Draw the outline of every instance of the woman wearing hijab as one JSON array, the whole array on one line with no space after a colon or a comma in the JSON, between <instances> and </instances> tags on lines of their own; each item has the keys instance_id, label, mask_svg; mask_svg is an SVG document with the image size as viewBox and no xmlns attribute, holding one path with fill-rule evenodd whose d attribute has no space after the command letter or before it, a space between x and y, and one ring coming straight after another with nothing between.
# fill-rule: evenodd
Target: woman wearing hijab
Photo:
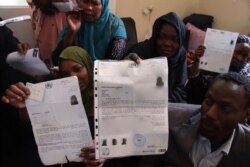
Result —
<instances>
[{"instance_id":1,"label":"woman wearing hijab","mask_svg":"<svg viewBox=\"0 0 250 167\"><path fill-rule=\"evenodd\" d=\"M81 47L85 49L91 56L92 60L115 59L122 59L126 48L126 32L125 27L121 19L116 16L110 12L108 7L109 3L109 0L80 0L78 4L79 7L80 8L68 15L67 20L68 24L61 33L58 45L54 53L54 63L58 62L56 55L60 55L61 50L71 45L76 45Z\"/></svg>"},{"instance_id":2,"label":"woman wearing hijab","mask_svg":"<svg viewBox=\"0 0 250 167\"><path fill-rule=\"evenodd\" d=\"M93 93L93 62L87 52L81 48L76 46L71 46L64 49L59 57L59 72L62 77L77 76L82 97L83 104L88 118L91 132L93 137L93 127L94 122L93 117L94 104ZM32 166L43 166L38 156L38 152L36 148L35 143L33 136L31 126L27 116L26 123L26 131L29 131L29 135L23 136L25 139L25 141L29 140L29 143L25 142L20 144L26 149L21 151L20 158L22 162L16 162L20 165L23 161L25 167L28 163ZM2 101L5 103L15 107L23 111L19 112L26 112L26 107L24 102L26 97L30 95L30 90L22 83L20 82L11 86L5 91L7 93L2 97ZM84 165L81 163L69 163L64 165L66 167L81 167ZM57 165L53 165L53 167L59 167ZM26 153L22 155L22 151Z\"/></svg>"},{"instance_id":3,"label":"woman wearing hijab","mask_svg":"<svg viewBox=\"0 0 250 167\"><path fill-rule=\"evenodd\" d=\"M93 62L91 58L87 52L81 48L76 46L71 46L67 48L63 50L63 51L59 57L59 72L61 76L62 77L77 76L82 97L83 104L88 118L89 119L89 123L92 135L93 137L94 128L94 124L93 126L94 120L94 110L93 83Z\"/></svg>"},{"instance_id":4,"label":"woman wearing hijab","mask_svg":"<svg viewBox=\"0 0 250 167\"><path fill-rule=\"evenodd\" d=\"M187 97L186 99L187 103L196 104L201 104L204 99L211 82L215 77L219 75L219 73L204 70L200 70L199 67L200 59L204 54L205 50L205 46L201 45L196 49L193 60L192 64L189 65L188 71L189 79L185 87L185 89L187 93ZM242 34L238 36L234 51L229 68L229 72L235 72L240 74L250 79L250 65L248 61L248 60L250 53L250 37Z\"/></svg>"},{"instance_id":5,"label":"woman wearing hijab","mask_svg":"<svg viewBox=\"0 0 250 167\"><path fill-rule=\"evenodd\" d=\"M185 102L185 97L184 86L187 80L187 72L186 55L186 51L184 47L185 35L186 34L185 30L185 26L181 19L175 14L175 13L171 12L158 18L155 22L153 28L152 37L149 39L137 44L129 50L129 53L135 53L142 59L146 59L158 57L162 56L167 57L168 61L169 73L168 81L169 87L169 102Z\"/></svg>"}]
</instances>

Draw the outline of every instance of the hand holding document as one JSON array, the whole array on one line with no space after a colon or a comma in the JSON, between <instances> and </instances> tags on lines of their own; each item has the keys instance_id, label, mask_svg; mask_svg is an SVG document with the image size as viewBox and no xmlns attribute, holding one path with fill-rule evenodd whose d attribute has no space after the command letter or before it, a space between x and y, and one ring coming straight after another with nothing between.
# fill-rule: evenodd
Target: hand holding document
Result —
<instances>
[{"instance_id":1,"label":"hand holding document","mask_svg":"<svg viewBox=\"0 0 250 167\"><path fill-rule=\"evenodd\" d=\"M27 86L30 90L31 94L26 101L26 105L31 122L34 135L41 161L45 165L49 165L66 163L69 160L78 162L83 159L79 159L80 149L85 146L92 146L93 144L88 122L86 114L82 103L78 80L75 76L36 84L27 83Z\"/></svg>"},{"instance_id":2,"label":"hand holding document","mask_svg":"<svg viewBox=\"0 0 250 167\"><path fill-rule=\"evenodd\" d=\"M42 75L46 75L50 74L50 72L45 64L39 57L39 49L37 48L32 48L34 49L29 49L26 54L27 55L21 55L21 53L17 52L10 53L7 58L6 60L9 65L15 69L32 76Z\"/></svg>"},{"instance_id":3,"label":"hand holding document","mask_svg":"<svg viewBox=\"0 0 250 167\"><path fill-rule=\"evenodd\" d=\"M95 61L94 73L95 95L95 135L96 159L139 155L158 154L162 154L167 150L168 144L168 64L166 58L160 58L156 59L143 60L139 65L132 61Z\"/></svg>"},{"instance_id":4,"label":"hand holding document","mask_svg":"<svg viewBox=\"0 0 250 167\"><path fill-rule=\"evenodd\" d=\"M230 64L236 43L238 35L238 33L231 32L213 29L207 29L206 35L205 39L204 44L206 48L204 55L200 60L200 69L221 73L224 73L228 72Z\"/></svg>"}]
</instances>

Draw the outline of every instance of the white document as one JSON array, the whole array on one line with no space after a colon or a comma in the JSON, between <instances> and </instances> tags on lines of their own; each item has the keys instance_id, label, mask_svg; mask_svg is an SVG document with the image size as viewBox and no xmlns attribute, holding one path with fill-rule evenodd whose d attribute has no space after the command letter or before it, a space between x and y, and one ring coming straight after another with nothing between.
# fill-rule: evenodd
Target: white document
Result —
<instances>
[{"instance_id":1,"label":"white document","mask_svg":"<svg viewBox=\"0 0 250 167\"><path fill-rule=\"evenodd\" d=\"M30 89L31 97L33 93L41 97L37 99L29 98L26 100L26 104L34 135L41 161L45 165L49 165L66 163L68 158L69 161L81 161L80 157L79 159L80 149L84 146L92 146L93 144L88 122L84 108L82 102L78 81L77 77L70 77L36 84L27 83L28 88ZM43 89L45 91L41 93Z\"/></svg>"},{"instance_id":2,"label":"white document","mask_svg":"<svg viewBox=\"0 0 250 167\"><path fill-rule=\"evenodd\" d=\"M207 29L204 45L206 48L204 55L200 60L200 66L199 64L200 69L206 70L209 71L221 73L225 73L229 71L229 68L230 64L234 51L235 46L236 44L237 38L239 34L234 32L230 32L221 30L211 29Z\"/></svg>"},{"instance_id":3,"label":"white document","mask_svg":"<svg viewBox=\"0 0 250 167\"><path fill-rule=\"evenodd\" d=\"M37 48L32 48L34 49L29 49L26 54L27 55L22 55L21 53L17 52L10 53L7 58L6 61L10 66L22 72L32 76L42 75L46 75L50 74L50 72L44 62L40 59L39 54L39 49Z\"/></svg>"},{"instance_id":4,"label":"white document","mask_svg":"<svg viewBox=\"0 0 250 167\"><path fill-rule=\"evenodd\" d=\"M97 159L138 155L159 154L163 154L167 149L168 145L168 73L168 64L166 58L159 58L157 59L152 59L144 60L138 65L131 61L95 61L94 73L95 93L95 135L96 157Z\"/></svg>"},{"instance_id":5,"label":"white document","mask_svg":"<svg viewBox=\"0 0 250 167\"><path fill-rule=\"evenodd\" d=\"M7 19L0 21L0 27L10 23L18 22L28 20L32 19L31 18L31 16L27 15L22 15L24 16L20 16Z\"/></svg>"}]
</instances>

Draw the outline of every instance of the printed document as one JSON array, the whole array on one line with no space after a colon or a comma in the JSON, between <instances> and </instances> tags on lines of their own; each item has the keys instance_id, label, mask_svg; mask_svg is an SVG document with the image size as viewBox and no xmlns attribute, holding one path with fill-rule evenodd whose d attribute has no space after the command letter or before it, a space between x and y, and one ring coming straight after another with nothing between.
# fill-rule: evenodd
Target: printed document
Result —
<instances>
[{"instance_id":1,"label":"printed document","mask_svg":"<svg viewBox=\"0 0 250 167\"><path fill-rule=\"evenodd\" d=\"M200 66L199 64L200 69L206 70L209 71L221 73L225 73L229 71L229 68L230 64L234 51L235 46L236 44L237 38L239 34L234 32L230 32L221 30L211 29L207 29L206 35L205 38L204 45L206 48L204 55L200 60Z\"/></svg>"},{"instance_id":2,"label":"printed document","mask_svg":"<svg viewBox=\"0 0 250 167\"><path fill-rule=\"evenodd\" d=\"M95 93L95 136L96 158L106 158L130 156L137 155L162 154L167 150L168 144L168 71L168 64L166 58L160 58L154 59L143 60L140 64L136 64L132 61L128 60L122 61L95 61L94 73Z\"/></svg>"},{"instance_id":3,"label":"printed document","mask_svg":"<svg viewBox=\"0 0 250 167\"><path fill-rule=\"evenodd\" d=\"M82 161L79 157L80 149L84 146L92 146L93 143L86 114L82 103L78 80L75 76L36 84L27 83L27 86L30 90L31 94L26 101L27 110L31 121L32 127L40 158L44 165L49 165L66 163L68 161Z\"/></svg>"},{"instance_id":4,"label":"printed document","mask_svg":"<svg viewBox=\"0 0 250 167\"><path fill-rule=\"evenodd\" d=\"M6 60L9 65L14 68L22 72L32 76L45 75L51 74L50 73L50 72L45 64L39 57L39 49L37 48L32 48L34 49L29 49L26 54L27 55L21 55L21 53L17 52L10 53L7 58Z\"/></svg>"}]
</instances>

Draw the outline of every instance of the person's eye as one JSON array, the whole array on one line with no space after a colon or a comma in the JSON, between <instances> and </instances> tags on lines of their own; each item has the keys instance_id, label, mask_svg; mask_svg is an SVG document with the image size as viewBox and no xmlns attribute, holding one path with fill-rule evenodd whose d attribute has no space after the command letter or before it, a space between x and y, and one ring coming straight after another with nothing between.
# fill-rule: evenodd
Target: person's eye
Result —
<instances>
[{"instance_id":1,"label":"person's eye","mask_svg":"<svg viewBox=\"0 0 250 167\"><path fill-rule=\"evenodd\" d=\"M226 113L230 113L232 110L232 108L231 107L226 105L223 105L220 107L222 112Z\"/></svg>"},{"instance_id":2,"label":"person's eye","mask_svg":"<svg viewBox=\"0 0 250 167\"><path fill-rule=\"evenodd\" d=\"M159 35L158 38L158 40L163 41L167 40L165 39L167 38L163 35Z\"/></svg>"},{"instance_id":3,"label":"person's eye","mask_svg":"<svg viewBox=\"0 0 250 167\"><path fill-rule=\"evenodd\" d=\"M206 98L204 99L204 103L207 107L208 106L212 105L212 101L208 98Z\"/></svg>"},{"instance_id":4,"label":"person's eye","mask_svg":"<svg viewBox=\"0 0 250 167\"><path fill-rule=\"evenodd\" d=\"M81 66L75 66L73 69L74 72L79 72L85 67Z\"/></svg>"},{"instance_id":5,"label":"person's eye","mask_svg":"<svg viewBox=\"0 0 250 167\"><path fill-rule=\"evenodd\" d=\"M97 6L100 5L101 5L101 1L99 0L95 0L97 1L93 1L93 5Z\"/></svg>"},{"instance_id":6,"label":"person's eye","mask_svg":"<svg viewBox=\"0 0 250 167\"><path fill-rule=\"evenodd\" d=\"M179 40L179 38L177 37L173 37L170 39L174 42L178 42Z\"/></svg>"},{"instance_id":7,"label":"person's eye","mask_svg":"<svg viewBox=\"0 0 250 167\"><path fill-rule=\"evenodd\" d=\"M94 6L99 6L100 4L101 3L96 1L94 2L93 3Z\"/></svg>"}]
</instances>

